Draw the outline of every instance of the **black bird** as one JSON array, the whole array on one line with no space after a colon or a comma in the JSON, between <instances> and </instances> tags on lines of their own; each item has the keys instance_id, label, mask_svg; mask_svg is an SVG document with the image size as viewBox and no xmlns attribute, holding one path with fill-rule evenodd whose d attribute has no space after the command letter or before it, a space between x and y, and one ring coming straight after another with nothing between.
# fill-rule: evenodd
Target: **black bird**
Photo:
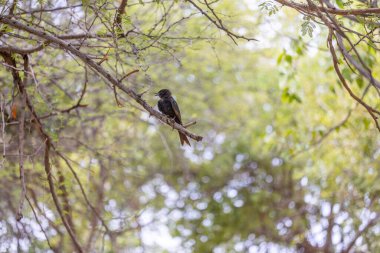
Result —
<instances>
[{"instance_id":1,"label":"black bird","mask_svg":"<svg viewBox=\"0 0 380 253\"><path fill-rule=\"evenodd\" d=\"M163 89L154 95L160 97L160 99L158 102L158 108L160 112L175 120L175 122L182 125L181 116L179 108L177 103L173 97L172 98L170 90L166 89ZM191 146L189 141L187 137L182 133L178 131L181 143L181 145L184 145L184 143L189 144L187 145Z\"/></svg>"}]
</instances>

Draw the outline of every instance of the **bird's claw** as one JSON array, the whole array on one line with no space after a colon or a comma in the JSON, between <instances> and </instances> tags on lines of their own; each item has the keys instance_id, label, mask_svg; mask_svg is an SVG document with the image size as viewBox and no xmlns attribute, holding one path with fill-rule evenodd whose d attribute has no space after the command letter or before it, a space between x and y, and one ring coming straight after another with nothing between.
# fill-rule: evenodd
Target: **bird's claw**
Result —
<instances>
[{"instance_id":1,"label":"bird's claw","mask_svg":"<svg viewBox=\"0 0 380 253\"><path fill-rule=\"evenodd\" d=\"M170 122L169 124L173 127L171 128L174 129L175 119L176 118L170 118L171 117L168 118Z\"/></svg>"}]
</instances>

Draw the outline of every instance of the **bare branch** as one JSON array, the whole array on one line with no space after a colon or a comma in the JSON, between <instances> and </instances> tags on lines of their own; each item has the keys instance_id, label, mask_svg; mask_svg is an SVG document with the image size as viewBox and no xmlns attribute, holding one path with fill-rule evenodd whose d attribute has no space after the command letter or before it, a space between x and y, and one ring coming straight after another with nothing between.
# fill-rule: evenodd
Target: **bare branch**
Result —
<instances>
[{"instance_id":1,"label":"bare branch","mask_svg":"<svg viewBox=\"0 0 380 253\"><path fill-rule=\"evenodd\" d=\"M200 7L193 1L191 0L186 0L189 2L197 9L210 21L219 29L222 30L227 33L227 34L233 41L236 45L235 37L237 39L244 39L248 41L257 41L257 39L252 38L248 38L244 36L238 35L234 33L224 26L219 18L217 18L217 21L213 19L210 15L208 15L206 11L205 11ZM216 15L214 11L212 9L213 14Z\"/></svg>"},{"instance_id":2,"label":"bare branch","mask_svg":"<svg viewBox=\"0 0 380 253\"><path fill-rule=\"evenodd\" d=\"M68 223L63 212L56 193L53 180L50 161L50 140L47 139L45 145L44 166L49 186L50 192L53 198L54 203L62 221L72 240L74 244L74 245L78 252L82 253L83 251L78 241L74 232Z\"/></svg>"},{"instance_id":3,"label":"bare branch","mask_svg":"<svg viewBox=\"0 0 380 253\"><path fill-rule=\"evenodd\" d=\"M60 7L49 9L44 8L31 10L32 11L23 11L16 14L15 15L15 16L20 15L28 15L36 13L54 12L61 10L70 9L78 8L84 6L81 4L76 4L78 5L66 6Z\"/></svg>"},{"instance_id":4,"label":"bare branch","mask_svg":"<svg viewBox=\"0 0 380 253\"><path fill-rule=\"evenodd\" d=\"M28 74L27 74L29 67L29 60L27 55L24 55L24 79L22 83L22 89L20 89L21 102L19 123L19 166L21 186L21 192L19 205L16 220L19 221L23 218L22 212L26 195L25 170L24 169L24 141L25 135L24 130L25 118L26 96L25 92L24 91L26 87L28 80Z\"/></svg>"},{"instance_id":5,"label":"bare branch","mask_svg":"<svg viewBox=\"0 0 380 253\"><path fill-rule=\"evenodd\" d=\"M340 50L344 56L361 74L362 75L368 80L369 80L372 85L373 85L378 89L380 89L380 82L373 77L373 76L367 68L358 62L352 57L344 46L343 44L342 37L340 34L335 34L337 38L337 43L339 47Z\"/></svg>"},{"instance_id":6,"label":"bare branch","mask_svg":"<svg viewBox=\"0 0 380 253\"><path fill-rule=\"evenodd\" d=\"M98 217L106 231L106 232L110 232L110 231L106 223L102 218L96 209L91 203L88 198L83 186L77 174L74 169L71 165L68 159L62 154L58 151L56 151L56 153L66 164L70 170L79 186L82 194L87 204L93 211L97 217Z\"/></svg>"},{"instance_id":7,"label":"bare branch","mask_svg":"<svg viewBox=\"0 0 380 253\"><path fill-rule=\"evenodd\" d=\"M84 87L83 87L81 95L79 99L76 104L72 106L69 108L62 110L60 110L60 112L65 113L70 113L70 111L76 109L80 107L87 107L87 105L81 104L81 102L86 92L87 85L88 81L88 77L87 68L85 68L85 78Z\"/></svg>"},{"instance_id":8,"label":"bare branch","mask_svg":"<svg viewBox=\"0 0 380 253\"><path fill-rule=\"evenodd\" d=\"M17 53L22 55L26 54L30 54L41 50L48 44L41 44L37 46L32 48L26 49L16 47L12 46L0 46L0 51L2 52L13 53Z\"/></svg>"},{"instance_id":9,"label":"bare branch","mask_svg":"<svg viewBox=\"0 0 380 253\"><path fill-rule=\"evenodd\" d=\"M350 241L345 249L340 252L342 253L349 253L352 248L355 244L358 238L364 234L367 230L377 224L377 222L380 218L380 214L378 213L373 219L369 220L369 222L361 229L355 234L354 238Z\"/></svg>"},{"instance_id":10,"label":"bare branch","mask_svg":"<svg viewBox=\"0 0 380 253\"><path fill-rule=\"evenodd\" d=\"M62 220L62 221L70 236L76 249L80 252L83 252L79 243L69 224L67 222L64 216L57 197L55 190L52 176L51 171L49 153L51 147L55 148L51 143L51 139L49 135L45 131L39 118L35 111L33 106L28 96L27 91L24 86L21 80L19 73L16 69L17 69L15 59L9 54L4 52L0 52L0 53L8 65L12 66L11 70L15 85L17 86L20 91L20 93L24 94L25 98L26 104L33 117L35 124L36 122L36 127L42 136L42 138L46 140L45 145L45 154L44 158L45 170L48 180L49 184L50 192L51 193L57 210Z\"/></svg>"},{"instance_id":11,"label":"bare branch","mask_svg":"<svg viewBox=\"0 0 380 253\"><path fill-rule=\"evenodd\" d=\"M346 90L348 91L351 97L352 97L368 111L374 120L377 128L380 132L380 127L378 121L377 122L378 117L375 114L375 113L379 115L380 115L380 112L370 106L354 94L346 82L346 81L341 72L338 65L338 61L332 41L332 32L330 29L329 39L328 37L328 42L331 54L333 57L333 62L334 68L338 76Z\"/></svg>"},{"instance_id":12,"label":"bare branch","mask_svg":"<svg viewBox=\"0 0 380 253\"><path fill-rule=\"evenodd\" d=\"M190 122L182 125L185 127L186 128L187 128L196 124L198 122L194 121L192 121Z\"/></svg>"},{"instance_id":13,"label":"bare branch","mask_svg":"<svg viewBox=\"0 0 380 253\"><path fill-rule=\"evenodd\" d=\"M57 250L53 248L51 244L48 236L39 219L38 220L38 216L31 202L27 196L26 195L26 199L29 204L30 207L32 211L35 218L35 219L44 235L50 249L54 251L52 252L57 252Z\"/></svg>"},{"instance_id":14,"label":"bare branch","mask_svg":"<svg viewBox=\"0 0 380 253\"><path fill-rule=\"evenodd\" d=\"M109 83L116 86L122 90L133 99L143 107L149 114L154 116L166 124L176 129L182 133L193 139L197 141L202 141L203 137L194 134L190 132L185 128L181 125L177 123L172 124L171 120L151 107L146 101L139 97L137 93L133 90L125 86L109 73L102 67L94 62L90 57L75 48L70 44L44 31L41 31L21 23L19 21L13 20L3 16L0 16L0 22L11 26L28 32L46 40L50 42L58 45L62 48L66 50L76 56L97 73L102 77Z\"/></svg>"},{"instance_id":15,"label":"bare branch","mask_svg":"<svg viewBox=\"0 0 380 253\"><path fill-rule=\"evenodd\" d=\"M307 12L314 11L325 12L330 14L334 14L342 16L355 15L367 15L380 14L380 8L355 9L345 10L340 9L336 8L323 7L315 5L308 5L297 3L292 1L284 0L274 0L277 2L286 6L302 11Z\"/></svg>"},{"instance_id":16,"label":"bare branch","mask_svg":"<svg viewBox=\"0 0 380 253\"><path fill-rule=\"evenodd\" d=\"M114 26L116 26L117 31L120 31L117 33L122 33L122 15L126 14L125 13L125 9L128 2L128 0L121 0L121 2L118 9L117 8L116 14Z\"/></svg>"},{"instance_id":17,"label":"bare branch","mask_svg":"<svg viewBox=\"0 0 380 253\"><path fill-rule=\"evenodd\" d=\"M4 160L6 155L6 151L5 138L6 138L5 133L5 128L6 124L5 119L5 100L3 95L2 93L0 94L1 98L0 102L1 110L2 128L2 141L3 147L2 160L1 165L2 163L2 169L4 165Z\"/></svg>"},{"instance_id":18,"label":"bare branch","mask_svg":"<svg viewBox=\"0 0 380 253\"><path fill-rule=\"evenodd\" d=\"M135 73L139 72L139 70L137 69L135 70L134 70L128 73L119 80L119 82L121 82L126 78L130 76Z\"/></svg>"}]
</instances>

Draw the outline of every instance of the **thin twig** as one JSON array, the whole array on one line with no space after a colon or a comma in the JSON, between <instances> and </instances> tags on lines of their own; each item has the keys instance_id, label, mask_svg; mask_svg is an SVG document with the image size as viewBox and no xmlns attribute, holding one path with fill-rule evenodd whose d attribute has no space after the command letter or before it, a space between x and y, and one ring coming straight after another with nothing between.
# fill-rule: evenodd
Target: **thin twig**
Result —
<instances>
[{"instance_id":1,"label":"thin twig","mask_svg":"<svg viewBox=\"0 0 380 253\"><path fill-rule=\"evenodd\" d=\"M365 232L370 228L377 224L377 222L380 218L380 214L378 212L375 217L373 219L369 220L367 224L355 234L354 238L350 241L345 249L340 252L343 253L349 253L352 248L355 244L358 238Z\"/></svg>"},{"instance_id":2,"label":"thin twig","mask_svg":"<svg viewBox=\"0 0 380 253\"><path fill-rule=\"evenodd\" d=\"M332 8L320 6L314 5L316 4L310 5L302 4L294 2L295 1L281 0L274 0L277 2L281 4L292 8L300 11L307 12L316 11L314 12L320 11L332 14L343 16L353 16L351 15L358 16L376 14L380 14L380 8L375 8L357 9L353 9L345 10L336 8Z\"/></svg>"},{"instance_id":3,"label":"thin twig","mask_svg":"<svg viewBox=\"0 0 380 253\"><path fill-rule=\"evenodd\" d=\"M96 209L91 203L88 198L83 186L77 174L74 169L71 165L69 161L63 154L58 151L56 151L56 153L59 157L63 159L67 166L70 170L79 186L82 194L88 206L92 209L95 214L99 219L101 222L107 233L111 232L110 231L106 223L103 219L99 214Z\"/></svg>"},{"instance_id":4,"label":"thin twig","mask_svg":"<svg viewBox=\"0 0 380 253\"><path fill-rule=\"evenodd\" d=\"M38 216L31 202L28 197L27 195L26 198L26 199L29 204L30 207L32 211L36 221L39 225L40 228L44 235L50 249L54 251L52 252L57 252L52 246L50 242L49 238L46 232L38 218Z\"/></svg>"},{"instance_id":5,"label":"thin twig","mask_svg":"<svg viewBox=\"0 0 380 253\"><path fill-rule=\"evenodd\" d=\"M62 113L70 113L70 111L80 107L87 107L87 105L83 104L81 104L82 99L83 101L84 94L85 96L88 81L88 77L87 68L85 68L85 79L84 86L81 93L80 97L76 104L72 106L69 108L62 110L59 111Z\"/></svg>"},{"instance_id":6,"label":"thin twig","mask_svg":"<svg viewBox=\"0 0 380 253\"><path fill-rule=\"evenodd\" d=\"M134 70L128 73L119 80L119 82L121 82L126 78L135 73L139 72L139 70L137 69L135 70Z\"/></svg>"},{"instance_id":7,"label":"thin twig","mask_svg":"<svg viewBox=\"0 0 380 253\"><path fill-rule=\"evenodd\" d=\"M257 39L245 37L245 36L234 34L231 30L227 28L221 23L219 18L216 19L219 21L215 21L210 15L208 15L206 11L205 11L200 7L193 1L191 0L186 0L189 2L197 9L198 9L200 13L204 16L219 29L224 31L231 39L236 45L237 43L235 39L244 39L248 41L257 41Z\"/></svg>"},{"instance_id":8,"label":"thin twig","mask_svg":"<svg viewBox=\"0 0 380 253\"><path fill-rule=\"evenodd\" d=\"M194 121L191 121L191 122L184 124L183 123L183 127L187 128L191 126L196 124L198 122Z\"/></svg>"}]
</instances>

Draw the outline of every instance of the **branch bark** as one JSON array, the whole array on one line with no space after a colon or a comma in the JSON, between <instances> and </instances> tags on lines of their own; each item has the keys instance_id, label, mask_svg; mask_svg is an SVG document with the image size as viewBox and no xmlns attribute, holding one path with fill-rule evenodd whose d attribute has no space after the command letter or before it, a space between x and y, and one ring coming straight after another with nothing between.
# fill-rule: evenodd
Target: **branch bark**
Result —
<instances>
[{"instance_id":1,"label":"branch bark","mask_svg":"<svg viewBox=\"0 0 380 253\"><path fill-rule=\"evenodd\" d=\"M71 238L74 245L78 252L82 253L83 251L76 237L76 236L68 223L64 215L55 190L52 174L50 160L50 150L51 146L50 141L51 140L47 139L45 144L45 148L44 161L45 172L47 176L50 192L53 198L56 207L62 221Z\"/></svg>"},{"instance_id":2,"label":"branch bark","mask_svg":"<svg viewBox=\"0 0 380 253\"><path fill-rule=\"evenodd\" d=\"M50 155L50 148L54 147L51 143L51 139L49 135L44 131L42 124L38 116L35 111L33 106L29 98L26 90L23 84L17 68L15 60L10 53L0 52L0 55L4 58L5 62L9 65L13 78L14 85L18 88L23 95L25 99L25 103L31 113L33 118L36 123L36 127L45 141L45 153L44 160L45 170L49 184L49 189L54 201L54 203L62 221L71 238L74 245L78 252L82 253L83 251L73 231L63 215L62 209L59 202L55 191L54 184L51 171L49 153ZM24 70L26 75L28 73Z\"/></svg>"},{"instance_id":3,"label":"branch bark","mask_svg":"<svg viewBox=\"0 0 380 253\"><path fill-rule=\"evenodd\" d=\"M200 7L193 1L191 0L186 0L193 6L204 16L219 29L222 30L227 33L227 34L232 40L236 45L235 37L237 39L244 39L248 41L257 41L257 39L252 38L248 38L244 36L236 34L230 31L230 29L226 28L219 17L218 18L213 10L212 11L212 12L216 18L216 20L215 20L209 15L208 15L206 11L205 11ZM206 5L209 7L209 4Z\"/></svg>"},{"instance_id":4,"label":"branch bark","mask_svg":"<svg viewBox=\"0 0 380 253\"><path fill-rule=\"evenodd\" d=\"M332 36L333 32L330 30L328 41L330 51L333 58L333 62L334 68L338 76L344 87L349 93L352 98L353 98L367 110L375 122L377 128L380 132L380 127L378 121L377 122L378 117L374 114L380 115L380 112L373 108L367 104L357 96L355 95L348 85L345 79L342 74L338 65L338 61L337 57L332 41Z\"/></svg>"},{"instance_id":5,"label":"branch bark","mask_svg":"<svg viewBox=\"0 0 380 253\"><path fill-rule=\"evenodd\" d=\"M24 145L25 133L24 129L25 121L26 95L24 91L28 81L28 74L27 74L29 67L29 60L27 55L24 55L24 79L22 83L22 87L19 87L20 91L21 100L20 116L19 123L20 121L19 128L19 169L20 173L21 191L20 200L18 210L16 217L16 221L20 221L23 217L22 212L26 195L25 171L24 168Z\"/></svg>"},{"instance_id":6,"label":"branch bark","mask_svg":"<svg viewBox=\"0 0 380 253\"><path fill-rule=\"evenodd\" d=\"M346 10L326 7L314 5L307 5L285 0L276 0L276 2L289 7L307 12L313 11L318 12L325 12L330 14L341 15L339 16L358 15L369 15L380 14L380 8L355 9Z\"/></svg>"},{"instance_id":7,"label":"branch bark","mask_svg":"<svg viewBox=\"0 0 380 253\"><path fill-rule=\"evenodd\" d=\"M109 84L114 85L123 91L134 100L144 108L147 112L163 122L169 126L171 126L187 136L197 141L201 141L203 137L192 133L185 128L181 125L177 123L173 123L169 118L157 111L152 107L144 100L132 89L125 86L120 82L105 69L92 60L90 57L74 47L69 43L55 36L44 31L39 30L24 24L18 21L9 18L4 16L0 16L0 23L7 24L13 27L27 32L57 45L68 52L69 52L77 57L93 70L96 73L109 83Z\"/></svg>"},{"instance_id":8,"label":"branch bark","mask_svg":"<svg viewBox=\"0 0 380 253\"><path fill-rule=\"evenodd\" d=\"M0 51L3 52L11 53L24 54L28 54L36 52L41 50L47 45L45 44L44 43L32 48L27 48L27 49L11 46L0 46Z\"/></svg>"}]
</instances>

